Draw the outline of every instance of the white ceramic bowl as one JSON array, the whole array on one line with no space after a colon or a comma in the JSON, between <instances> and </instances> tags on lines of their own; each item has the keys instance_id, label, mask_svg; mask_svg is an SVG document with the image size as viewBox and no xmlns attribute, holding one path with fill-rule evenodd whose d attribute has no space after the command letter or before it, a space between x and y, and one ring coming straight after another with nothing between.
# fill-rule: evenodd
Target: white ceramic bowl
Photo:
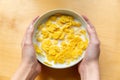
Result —
<instances>
[{"instance_id":1,"label":"white ceramic bowl","mask_svg":"<svg viewBox=\"0 0 120 80\"><path fill-rule=\"evenodd\" d=\"M59 9L57 10L53 10L48 12L43 15L35 22L34 26L35 28L33 36L33 43L35 41L34 34L35 36L35 31L36 31L38 26L42 23L47 20L47 18L57 13L71 15L72 16L76 19L81 22L82 26L80 26L86 29L87 24L83 18L82 17L82 16L73 11L69 10L63 10ZM85 50L82 55L83 56L81 56L76 60L72 62L69 64L54 64L51 66L47 65L44 63L45 59L45 57L38 55L37 56L38 61L39 61L43 64L49 67L54 68L61 69L70 67L75 65L80 62L83 58L85 54ZM88 39L88 35L87 33L87 37Z\"/></svg>"}]
</instances>

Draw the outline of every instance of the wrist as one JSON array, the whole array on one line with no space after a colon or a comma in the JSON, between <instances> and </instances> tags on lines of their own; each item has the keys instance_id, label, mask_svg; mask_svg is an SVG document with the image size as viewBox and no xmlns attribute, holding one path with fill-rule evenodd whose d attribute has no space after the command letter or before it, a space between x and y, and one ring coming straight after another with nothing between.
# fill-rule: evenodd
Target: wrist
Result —
<instances>
[{"instance_id":1,"label":"wrist","mask_svg":"<svg viewBox=\"0 0 120 80\"><path fill-rule=\"evenodd\" d=\"M99 75L100 77L99 72L99 62L98 61L94 61L90 63L81 63L80 70L81 80L99 80Z\"/></svg>"},{"instance_id":2,"label":"wrist","mask_svg":"<svg viewBox=\"0 0 120 80\"><path fill-rule=\"evenodd\" d=\"M34 80L35 77L41 72L41 68L39 63L38 62L30 63L26 62L22 62L21 65L22 67L22 64L25 69L28 68L28 71L29 73L26 80Z\"/></svg>"},{"instance_id":3,"label":"wrist","mask_svg":"<svg viewBox=\"0 0 120 80\"><path fill-rule=\"evenodd\" d=\"M22 69L26 71L26 73L28 73L26 77L27 77L26 80L31 80L35 73L38 73L36 71L37 63L34 63L22 62L20 66L21 66Z\"/></svg>"},{"instance_id":4,"label":"wrist","mask_svg":"<svg viewBox=\"0 0 120 80\"><path fill-rule=\"evenodd\" d=\"M36 72L35 68L35 64L29 64L25 62L21 62L21 63L18 69L12 78L12 80L31 80L34 75L35 71Z\"/></svg>"}]
</instances>

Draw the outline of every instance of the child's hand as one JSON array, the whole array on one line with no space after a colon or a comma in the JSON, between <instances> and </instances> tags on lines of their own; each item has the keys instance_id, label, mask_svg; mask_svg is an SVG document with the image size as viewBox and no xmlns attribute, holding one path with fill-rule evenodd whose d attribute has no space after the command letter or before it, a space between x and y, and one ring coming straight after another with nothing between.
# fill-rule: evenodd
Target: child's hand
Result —
<instances>
[{"instance_id":1,"label":"child's hand","mask_svg":"<svg viewBox=\"0 0 120 80\"><path fill-rule=\"evenodd\" d=\"M89 44L85 54L85 56L82 61L78 66L78 72L79 72L81 76L81 80L99 80L99 67L98 63L100 51L100 42L98 38L94 27L87 18L88 17L83 16L83 17L86 21L88 25L87 28L87 29L89 36Z\"/></svg>"}]
</instances>

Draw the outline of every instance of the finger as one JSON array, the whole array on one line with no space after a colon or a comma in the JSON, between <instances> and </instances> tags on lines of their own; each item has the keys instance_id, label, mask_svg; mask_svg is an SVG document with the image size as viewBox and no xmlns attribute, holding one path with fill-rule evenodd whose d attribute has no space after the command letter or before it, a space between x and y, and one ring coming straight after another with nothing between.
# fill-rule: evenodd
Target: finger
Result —
<instances>
[{"instance_id":1,"label":"finger","mask_svg":"<svg viewBox=\"0 0 120 80\"><path fill-rule=\"evenodd\" d=\"M87 26L87 30L89 35L90 41L93 41L98 40L96 32L94 27L87 17L85 16L83 16L84 20L86 21L88 25Z\"/></svg>"},{"instance_id":2,"label":"finger","mask_svg":"<svg viewBox=\"0 0 120 80\"><path fill-rule=\"evenodd\" d=\"M83 17L88 24L89 24L91 28L95 29L93 25L87 17L83 15L82 17Z\"/></svg>"},{"instance_id":3,"label":"finger","mask_svg":"<svg viewBox=\"0 0 120 80\"><path fill-rule=\"evenodd\" d=\"M38 20L39 16L37 16L32 22L27 29L24 37L22 42L22 46L23 48L24 44L32 44L32 39L34 28L34 23Z\"/></svg>"}]
</instances>

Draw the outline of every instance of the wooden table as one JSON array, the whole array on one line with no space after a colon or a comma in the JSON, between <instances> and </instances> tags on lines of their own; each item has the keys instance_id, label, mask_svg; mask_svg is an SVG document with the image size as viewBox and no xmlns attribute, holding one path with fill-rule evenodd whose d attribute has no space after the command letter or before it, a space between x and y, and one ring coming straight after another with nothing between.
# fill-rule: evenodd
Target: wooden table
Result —
<instances>
[{"instance_id":1,"label":"wooden table","mask_svg":"<svg viewBox=\"0 0 120 80\"><path fill-rule=\"evenodd\" d=\"M31 21L32 21L32 19L38 15L44 14L47 11L54 9L62 8L66 9L70 9L74 10L79 13L88 16L93 24L94 24L100 40L101 42L101 49L100 62L101 80L120 80L120 31L120 0L0 0L0 80L9 80L19 65L20 64L21 56L21 42L26 29ZM62 70L55 70L47 68L48 67L44 68L42 73L38 75L37 80L80 80L77 71L77 66L71 67L73 68Z\"/></svg>"}]
</instances>

